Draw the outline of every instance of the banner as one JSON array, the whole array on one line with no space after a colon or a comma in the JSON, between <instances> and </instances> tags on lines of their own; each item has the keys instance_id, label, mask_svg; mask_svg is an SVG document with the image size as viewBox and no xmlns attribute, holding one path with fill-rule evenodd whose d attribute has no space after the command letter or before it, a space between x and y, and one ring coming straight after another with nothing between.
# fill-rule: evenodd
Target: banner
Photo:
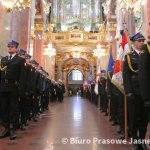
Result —
<instances>
[{"instance_id":1,"label":"banner","mask_svg":"<svg viewBox=\"0 0 150 150\"><path fill-rule=\"evenodd\" d=\"M100 66L100 60L98 64L98 65L96 78L94 91L97 96L98 94L98 82L100 78L101 67Z\"/></svg>"},{"instance_id":2,"label":"banner","mask_svg":"<svg viewBox=\"0 0 150 150\"><path fill-rule=\"evenodd\" d=\"M121 36L119 50L118 48L117 54L117 58L114 66L114 70L111 82L124 94L124 90L123 79L122 71L123 67L124 56L130 51L128 43L127 36L124 30L121 30L120 33Z\"/></svg>"}]
</instances>

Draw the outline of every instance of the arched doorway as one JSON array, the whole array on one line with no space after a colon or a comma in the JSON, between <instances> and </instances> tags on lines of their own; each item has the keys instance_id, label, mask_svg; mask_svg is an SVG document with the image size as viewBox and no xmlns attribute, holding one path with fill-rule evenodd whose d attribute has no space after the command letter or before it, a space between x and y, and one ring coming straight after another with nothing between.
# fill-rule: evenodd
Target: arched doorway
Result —
<instances>
[{"instance_id":1,"label":"arched doorway","mask_svg":"<svg viewBox=\"0 0 150 150\"><path fill-rule=\"evenodd\" d=\"M82 95L83 93L83 89L82 91L83 87L84 77L83 73L79 70L74 70L76 69L72 70L68 73L68 94L69 96L74 95Z\"/></svg>"},{"instance_id":2,"label":"arched doorway","mask_svg":"<svg viewBox=\"0 0 150 150\"><path fill-rule=\"evenodd\" d=\"M70 58L63 61L62 66L63 70L62 74L63 76L62 78L66 88L66 95L69 95L68 91L72 88L73 90L73 94L76 94L77 88L81 87L82 84L83 86L83 82L86 81L89 73L89 70L91 66L90 67L90 62L85 59L81 58ZM77 80L78 78L78 82Z\"/></svg>"}]
</instances>

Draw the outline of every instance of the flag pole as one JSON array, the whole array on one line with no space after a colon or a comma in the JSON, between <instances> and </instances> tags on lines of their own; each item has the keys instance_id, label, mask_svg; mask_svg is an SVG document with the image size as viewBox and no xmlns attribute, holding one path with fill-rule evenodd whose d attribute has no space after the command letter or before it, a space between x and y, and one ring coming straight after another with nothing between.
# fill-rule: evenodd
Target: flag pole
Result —
<instances>
[{"instance_id":1,"label":"flag pole","mask_svg":"<svg viewBox=\"0 0 150 150\"><path fill-rule=\"evenodd\" d=\"M127 98L125 94L124 95L124 109L125 115L124 113L125 121L125 138L127 141L128 135L128 114L127 111L128 113L127 108L128 110L127 102ZM123 23L124 30L126 34L127 39L130 51L132 51L132 46L131 45L129 36L128 31L126 27L126 23Z\"/></svg>"},{"instance_id":2,"label":"flag pole","mask_svg":"<svg viewBox=\"0 0 150 150\"><path fill-rule=\"evenodd\" d=\"M98 110L100 110L100 99L99 86L100 82L99 84L100 80L100 70L101 72L100 66L101 62L100 64L100 56L98 59L98 74L99 72L98 77L97 83L98 85Z\"/></svg>"},{"instance_id":3,"label":"flag pole","mask_svg":"<svg viewBox=\"0 0 150 150\"><path fill-rule=\"evenodd\" d=\"M100 110L100 94L98 94L98 110Z\"/></svg>"},{"instance_id":4,"label":"flag pole","mask_svg":"<svg viewBox=\"0 0 150 150\"><path fill-rule=\"evenodd\" d=\"M127 109L127 99L125 94L124 96L124 109L125 115L124 113L125 121L125 138L127 141L128 137L128 122Z\"/></svg>"},{"instance_id":5,"label":"flag pole","mask_svg":"<svg viewBox=\"0 0 150 150\"><path fill-rule=\"evenodd\" d=\"M110 98L108 98L108 112L109 120L111 116L111 112L109 111L111 111L110 102Z\"/></svg>"}]
</instances>

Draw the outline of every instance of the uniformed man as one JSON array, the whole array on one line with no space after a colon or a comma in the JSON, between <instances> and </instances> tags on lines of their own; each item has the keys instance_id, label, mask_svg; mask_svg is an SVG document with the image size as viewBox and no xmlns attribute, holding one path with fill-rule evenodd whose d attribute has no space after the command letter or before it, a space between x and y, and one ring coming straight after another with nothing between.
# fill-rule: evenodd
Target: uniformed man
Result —
<instances>
[{"instance_id":1,"label":"uniformed man","mask_svg":"<svg viewBox=\"0 0 150 150\"><path fill-rule=\"evenodd\" d=\"M19 101L20 111L20 120L19 118L20 122L20 129L22 130L26 130L25 124L26 126L27 122L27 121L29 118L31 103L30 104L31 99L28 98L29 95L27 93L27 85L29 77L28 63L27 65L28 60L32 57L28 54L27 54L25 50L21 49L20 48L17 52L17 55L20 57L25 59L26 60L25 69L26 73L25 84L25 93L23 97L19 99L21 100Z\"/></svg>"},{"instance_id":2,"label":"uniformed man","mask_svg":"<svg viewBox=\"0 0 150 150\"><path fill-rule=\"evenodd\" d=\"M139 67L139 59L145 39L143 35L139 33L138 33L132 37L131 40L133 43L133 51L129 53L125 56L125 59L123 68L123 75L124 87L127 98L128 113L129 127L129 131L131 134L131 138L134 140L140 140L145 139L146 132L147 128L147 121L148 123L147 116L145 110L144 103L141 97L140 90L140 86L138 77ZM137 144L133 143L133 149L136 150L140 150L145 149L145 145L141 144Z\"/></svg>"},{"instance_id":3,"label":"uniformed man","mask_svg":"<svg viewBox=\"0 0 150 150\"><path fill-rule=\"evenodd\" d=\"M111 110L110 108L111 113L111 117L110 121L112 121L112 126L118 125L118 107L119 95L119 91L117 87L111 82L112 74L113 76L113 70L112 72L108 72L107 85L107 93L108 97L110 100L110 104Z\"/></svg>"},{"instance_id":4,"label":"uniformed man","mask_svg":"<svg viewBox=\"0 0 150 150\"><path fill-rule=\"evenodd\" d=\"M94 90L95 86L95 82L93 81L91 84L91 100L93 104L96 104L95 99L95 94Z\"/></svg>"},{"instance_id":5,"label":"uniformed man","mask_svg":"<svg viewBox=\"0 0 150 150\"><path fill-rule=\"evenodd\" d=\"M141 95L143 100L145 104L146 113L149 115L150 115L150 36L148 36L148 40L146 44L143 45L142 50L143 50L140 56L139 65L139 73L140 89ZM145 136L143 133L143 137ZM146 123L145 127L147 125Z\"/></svg>"},{"instance_id":6,"label":"uniformed man","mask_svg":"<svg viewBox=\"0 0 150 150\"><path fill-rule=\"evenodd\" d=\"M150 35L148 38L147 44L144 44L142 48L143 51L142 52L140 56L139 67L139 77L141 93L143 99L146 103L150 102Z\"/></svg>"},{"instance_id":7,"label":"uniformed man","mask_svg":"<svg viewBox=\"0 0 150 150\"><path fill-rule=\"evenodd\" d=\"M24 62L25 64L25 59L19 57L16 53L19 43L15 41L12 41L8 43L8 51L9 55L3 58L2 57L0 69L1 70L0 75L0 99L2 115L2 119L5 130L0 134L0 138L3 138L10 135L10 139L12 140L16 138L15 130L18 126L19 110L19 105L18 96L22 96L24 93L24 88L25 82L24 84L25 74L25 69Z\"/></svg>"},{"instance_id":8,"label":"uniformed man","mask_svg":"<svg viewBox=\"0 0 150 150\"><path fill-rule=\"evenodd\" d=\"M32 110L33 119L35 122L38 121L39 105L39 97L40 91L39 93L40 78L40 72L38 70L39 63L38 63L34 60L30 61L30 62L32 65L32 70L33 68L32 73L32 80L33 78L31 86L32 94L32 101L33 105Z\"/></svg>"},{"instance_id":9,"label":"uniformed man","mask_svg":"<svg viewBox=\"0 0 150 150\"><path fill-rule=\"evenodd\" d=\"M59 79L57 86L56 91L58 97L58 101L61 102L63 102L64 96L63 96L65 92L65 87L62 81L62 80Z\"/></svg>"},{"instance_id":10,"label":"uniformed man","mask_svg":"<svg viewBox=\"0 0 150 150\"><path fill-rule=\"evenodd\" d=\"M99 86L100 100L100 108L103 113L104 111L106 116L107 114L107 109L108 103L106 91L105 88L106 90L106 71L105 70L101 70L101 75L100 80L99 84L100 82Z\"/></svg>"}]
</instances>

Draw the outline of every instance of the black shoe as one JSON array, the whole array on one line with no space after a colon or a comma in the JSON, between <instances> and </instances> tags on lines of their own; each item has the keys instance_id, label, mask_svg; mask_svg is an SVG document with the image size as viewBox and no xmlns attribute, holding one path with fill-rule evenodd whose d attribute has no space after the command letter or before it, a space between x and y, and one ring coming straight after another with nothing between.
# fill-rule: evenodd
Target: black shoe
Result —
<instances>
[{"instance_id":1,"label":"black shoe","mask_svg":"<svg viewBox=\"0 0 150 150\"><path fill-rule=\"evenodd\" d=\"M40 110L41 115L44 111L45 110Z\"/></svg>"},{"instance_id":2,"label":"black shoe","mask_svg":"<svg viewBox=\"0 0 150 150\"><path fill-rule=\"evenodd\" d=\"M104 116L108 116L108 115L107 111Z\"/></svg>"},{"instance_id":3,"label":"black shoe","mask_svg":"<svg viewBox=\"0 0 150 150\"><path fill-rule=\"evenodd\" d=\"M10 135L10 133L9 129L5 129L0 135L0 138L4 138Z\"/></svg>"},{"instance_id":4,"label":"black shoe","mask_svg":"<svg viewBox=\"0 0 150 150\"><path fill-rule=\"evenodd\" d=\"M102 112L105 112L103 108L100 108L101 113Z\"/></svg>"},{"instance_id":5,"label":"black shoe","mask_svg":"<svg viewBox=\"0 0 150 150\"><path fill-rule=\"evenodd\" d=\"M113 126L115 126L119 124L117 122L113 122L112 125Z\"/></svg>"},{"instance_id":6,"label":"black shoe","mask_svg":"<svg viewBox=\"0 0 150 150\"><path fill-rule=\"evenodd\" d=\"M12 140L16 139L16 135L14 130L11 129L10 132L10 140Z\"/></svg>"},{"instance_id":7,"label":"black shoe","mask_svg":"<svg viewBox=\"0 0 150 150\"><path fill-rule=\"evenodd\" d=\"M28 126L28 123L27 122L23 125Z\"/></svg>"},{"instance_id":8,"label":"black shoe","mask_svg":"<svg viewBox=\"0 0 150 150\"><path fill-rule=\"evenodd\" d=\"M137 144L133 144L132 146L132 150L141 150L143 149L140 149L139 145Z\"/></svg>"},{"instance_id":9,"label":"black shoe","mask_svg":"<svg viewBox=\"0 0 150 150\"><path fill-rule=\"evenodd\" d=\"M120 129L116 132L119 134L123 133L122 132L122 130Z\"/></svg>"},{"instance_id":10,"label":"black shoe","mask_svg":"<svg viewBox=\"0 0 150 150\"><path fill-rule=\"evenodd\" d=\"M47 107L44 109L49 110L49 108Z\"/></svg>"},{"instance_id":11,"label":"black shoe","mask_svg":"<svg viewBox=\"0 0 150 150\"><path fill-rule=\"evenodd\" d=\"M112 117L110 117L109 121L111 122L112 121Z\"/></svg>"},{"instance_id":12,"label":"black shoe","mask_svg":"<svg viewBox=\"0 0 150 150\"><path fill-rule=\"evenodd\" d=\"M142 145L141 143L142 150L148 150L148 148L146 144L144 142Z\"/></svg>"},{"instance_id":13,"label":"black shoe","mask_svg":"<svg viewBox=\"0 0 150 150\"><path fill-rule=\"evenodd\" d=\"M119 139L124 140L125 139L125 135L124 134L120 134Z\"/></svg>"},{"instance_id":14,"label":"black shoe","mask_svg":"<svg viewBox=\"0 0 150 150\"><path fill-rule=\"evenodd\" d=\"M33 119L34 122L37 122L38 120L35 116Z\"/></svg>"},{"instance_id":15,"label":"black shoe","mask_svg":"<svg viewBox=\"0 0 150 150\"><path fill-rule=\"evenodd\" d=\"M21 124L20 126L20 130L22 130L22 131L26 130L26 128L24 124Z\"/></svg>"}]
</instances>

